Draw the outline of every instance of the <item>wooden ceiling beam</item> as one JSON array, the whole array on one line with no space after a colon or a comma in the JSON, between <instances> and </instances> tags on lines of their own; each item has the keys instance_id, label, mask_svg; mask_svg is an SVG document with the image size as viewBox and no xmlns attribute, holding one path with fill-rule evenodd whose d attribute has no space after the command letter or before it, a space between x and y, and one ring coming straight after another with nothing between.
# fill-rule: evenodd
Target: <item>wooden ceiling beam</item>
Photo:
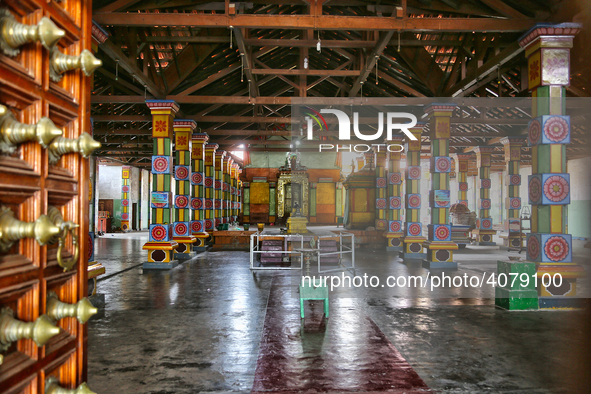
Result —
<instances>
[{"instance_id":1,"label":"wooden ceiling beam","mask_svg":"<svg viewBox=\"0 0 591 394\"><path fill-rule=\"evenodd\" d=\"M520 54L524 49L516 42L507 47L496 55L483 64L483 65L474 71L468 73L466 77L443 93L445 97L452 96L450 97L455 97L463 95L465 90L469 88L494 72L500 67Z\"/></svg>"},{"instance_id":2,"label":"wooden ceiling beam","mask_svg":"<svg viewBox=\"0 0 591 394\"><path fill-rule=\"evenodd\" d=\"M133 78L137 79L140 83L146 87L149 92L153 94L157 98L164 98L165 94L163 90L158 86L146 75L138 68L135 62L131 62L129 58L123 53L119 47L109 40L106 40L104 43L99 45L102 51L114 60L119 61L119 65L129 73Z\"/></svg>"},{"instance_id":3,"label":"wooden ceiling beam","mask_svg":"<svg viewBox=\"0 0 591 394\"><path fill-rule=\"evenodd\" d=\"M127 7L128 7L142 0L117 0L97 10L93 11L94 12L104 12L102 13L116 12L122 10Z\"/></svg>"},{"instance_id":4,"label":"wooden ceiling beam","mask_svg":"<svg viewBox=\"0 0 591 394\"><path fill-rule=\"evenodd\" d=\"M118 129L114 130L108 129L93 129L93 135L102 137L106 135L108 136L113 135L132 135L136 136L141 135L147 135L152 136L152 130L145 128L147 129Z\"/></svg>"},{"instance_id":5,"label":"wooden ceiling beam","mask_svg":"<svg viewBox=\"0 0 591 394\"><path fill-rule=\"evenodd\" d=\"M382 79L387 82L391 84L397 88L402 90L416 97L426 97L424 94L418 91L407 84L402 82L397 79L386 73L383 72L379 74L378 78Z\"/></svg>"},{"instance_id":6,"label":"wooden ceiling beam","mask_svg":"<svg viewBox=\"0 0 591 394\"><path fill-rule=\"evenodd\" d=\"M233 30L236 41L239 48L243 68L245 76L246 76L250 91L250 97L259 97L259 91L256 79L253 75L253 70L252 55L250 49L245 45L243 33L241 29L235 27Z\"/></svg>"},{"instance_id":7,"label":"wooden ceiling beam","mask_svg":"<svg viewBox=\"0 0 591 394\"><path fill-rule=\"evenodd\" d=\"M207 78L189 87L174 96L186 96L192 93L201 89L215 81L228 75L241 68L239 62L237 64L231 65L225 68L214 74L209 75Z\"/></svg>"},{"instance_id":8,"label":"wooden ceiling beam","mask_svg":"<svg viewBox=\"0 0 591 394\"><path fill-rule=\"evenodd\" d=\"M322 70L302 69L253 69L252 73L256 75L295 75L318 76L329 76L333 77L338 76L357 76L362 72L359 70L332 70L326 69Z\"/></svg>"},{"instance_id":9,"label":"wooden ceiling beam","mask_svg":"<svg viewBox=\"0 0 591 394\"><path fill-rule=\"evenodd\" d=\"M371 17L320 15L271 15L239 14L231 16L220 14L164 13L125 13L99 12L92 15L95 22L107 26L141 26L145 27L160 26L178 26L207 28L220 27L271 29L292 29L339 30L378 30L411 31L496 32L522 32L532 27L537 21L529 19L468 18L409 18L399 19L384 17Z\"/></svg>"},{"instance_id":10,"label":"wooden ceiling beam","mask_svg":"<svg viewBox=\"0 0 591 394\"><path fill-rule=\"evenodd\" d=\"M479 0L500 14L508 18L521 19L528 17L518 11L514 8L510 6L502 0Z\"/></svg>"},{"instance_id":11,"label":"wooden ceiling beam","mask_svg":"<svg viewBox=\"0 0 591 394\"><path fill-rule=\"evenodd\" d=\"M378 41L367 59L366 58L365 64L358 77L349 91L349 96L352 97L356 96L360 89L362 84L366 81L369 74L374 67L378 58L379 58L392 37L395 31L390 31L388 32L382 33Z\"/></svg>"}]
</instances>

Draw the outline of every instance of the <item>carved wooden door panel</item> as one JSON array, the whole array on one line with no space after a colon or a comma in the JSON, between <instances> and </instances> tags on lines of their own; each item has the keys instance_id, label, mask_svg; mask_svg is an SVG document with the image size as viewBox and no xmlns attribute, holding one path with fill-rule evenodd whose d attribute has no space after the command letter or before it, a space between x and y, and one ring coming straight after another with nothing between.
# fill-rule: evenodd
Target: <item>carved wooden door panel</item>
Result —
<instances>
[{"instance_id":1,"label":"carved wooden door panel","mask_svg":"<svg viewBox=\"0 0 591 394\"><path fill-rule=\"evenodd\" d=\"M86 157L98 146L87 133L90 129L90 79L87 75L100 64L89 51L91 44L91 2L82 0L0 0L0 174L0 389L0 393L54 393L61 387L73 389L86 382L86 320L96 311L84 297L87 293L88 161ZM79 392L92 392L84 386Z\"/></svg>"}]
</instances>

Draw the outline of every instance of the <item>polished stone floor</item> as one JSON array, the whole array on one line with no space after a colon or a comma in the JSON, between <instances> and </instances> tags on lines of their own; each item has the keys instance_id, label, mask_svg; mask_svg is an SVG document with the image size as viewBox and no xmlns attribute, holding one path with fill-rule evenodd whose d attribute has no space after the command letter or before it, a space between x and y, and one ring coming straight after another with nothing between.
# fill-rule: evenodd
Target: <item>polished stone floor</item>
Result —
<instances>
[{"instance_id":1,"label":"polished stone floor","mask_svg":"<svg viewBox=\"0 0 591 394\"><path fill-rule=\"evenodd\" d=\"M96 239L96 259L106 266L107 275L98 285L98 292L105 294L106 308L89 322L88 382L98 393L146 393L159 394L211 392L423 392L431 390L442 392L564 393L589 392L589 355L591 347L591 322L586 311L526 312L508 312L494 308L494 291L490 285L478 289L380 288L335 289L331 294L329 320L323 319L321 301L307 302L304 324L300 320L294 282L286 271L249 271L249 252L235 251L205 252L169 271L142 271L141 263L146 259L141 247L147 240L147 233L107 234ZM355 274L375 276L383 280L390 275L428 275L419 263L403 263L395 254L381 250L357 249ZM496 261L507 257L508 253L493 247L470 246L456 255L461 269L449 275L485 275L496 272ZM573 256L589 271L588 249L583 249L583 241L574 241ZM588 280L579 282L580 291L585 293L589 290Z\"/></svg>"}]
</instances>

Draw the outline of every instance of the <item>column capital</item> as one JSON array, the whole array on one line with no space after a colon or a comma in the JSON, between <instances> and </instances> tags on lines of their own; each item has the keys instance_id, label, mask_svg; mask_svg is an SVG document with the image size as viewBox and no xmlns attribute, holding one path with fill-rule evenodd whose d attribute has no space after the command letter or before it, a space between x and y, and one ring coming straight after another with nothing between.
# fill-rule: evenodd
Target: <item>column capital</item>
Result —
<instances>
[{"instance_id":1,"label":"column capital","mask_svg":"<svg viewBox=\"0 0 591 394\"><path fill-rule=\"evenodd\" d=\"M193 133L192 136L192 140L194 143L198 143L205 144L208 142L209 138L208 134L204 133Z\"/></svg>"},{"instance_id":2,"label":"column capital","mask_svg":"<svg viewBox=\"0 0 591 394\"><path fill-rule=\"evenodd\" d=\"M192 132L197 126L197 125L196 121L189 119L175 119L173 122L173 126L175 130L180 129L188 129Z\"/></svg>"},{"instance_id":3,"label":"column capital","mask_svg":"<svg viewBox=\"0 0 591 394\"><path fill-rule=\"evenodd\" d=\"M205 145L206 150L215 151L219 148L219 145L215 143L209 143Z\"/></svg>"},{"instance_id":4,"label":"column capital","mask_svg":"<svg viewBox=\"0 0 591 394\"><path fill-rule=\"evenodd\" d=\"M179 105L173 100L146 100L146 104L154 115L155 111L165 113L171 113L173 114L179 111Z\"/></svg>"},{"instance_id":5,"label":"column capital","mask_svg":"<svg viewBox=\"0 0 591 394\"><path fill-rule=\"evenodd\" d=\"M495 148L490 146L477 146L473 148L473 150L477 155L486 154L492 154L495 150Z\"/></svg>"},{"instance_id":6,"label":"column capital","mask_svg":"<svg viewBox=\"0 0 591 394\"><path fill-rule=\"evenodd\" d=\"M473 154L469 153L463 154L453 153L449 155L455 160L457 161L464 160L471 160L474 156Z\"/></svg>"},{"instance_id":7,"label":"column capital","mask_svg":"<svg viewBox=\"0 0 591 394\"><path fill-rule=\"evenodd\" d=\"M524 48L528 49L533 44L539 42L540 47L560 47L564 48L565 44L572 48L572 38L584 27L578 23L563 23L557 24L539 23L534 26L519 38L519 45ZM565 38L564 42L560 37ZM558 43L562 41L562 45Z\"/></svg>"},{"instance_id":8,"label":"column capital","mask_svg":"<svg viewBox=\"0 0 591 394\"><path fill-rule=\"evenodd\" d=\"M453 111L459 106L454 103L432 103L425 108L424 111L429 117L436 116L445 116L450 117L453 115Z\"/></svg>"},{"instance_id":9,"label":"column capital","mask_svg":"<svg viewBox=\"0 0 591 394\"><path fill-rule=\"evenodd\" d=\"M504 146L508 145L523 146L527 140L527 137L513 136L509 136L501 139L500 141Z\"/></svg>"}]
</instances>

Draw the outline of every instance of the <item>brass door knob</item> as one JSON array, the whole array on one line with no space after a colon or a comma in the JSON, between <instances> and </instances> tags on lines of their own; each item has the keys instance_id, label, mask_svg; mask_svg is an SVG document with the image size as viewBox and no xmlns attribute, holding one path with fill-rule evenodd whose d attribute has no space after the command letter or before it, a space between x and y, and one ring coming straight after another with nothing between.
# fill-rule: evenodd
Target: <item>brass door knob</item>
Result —
<instances>
[{"instance_id":1,"label":"brass door knob","mask_svg":"<svg viewBox=\"0 0 591 394\"><path fill-rule=\"evenodd\" d=\"M38 41L47 49L51 50L60 39L65 36L65 31L58 28L48 17L43 17L37 25L27 25L19 23L7 9L0 9L0 48L5 55L10 56L16 56L20 52L19 47L27 43Z\"/></svg>"},{"instance_id":2,"label":"brass door knob","mask_svg":"<svg viewBox=\"0 0 591 394\"><path fill-rule=\"evenodd\" d=\"M53 164L59 161L62 155L67 153L76 152L80 153L85 158L89 157L92 152L102 146L100 142L94 140L88 133L84 132L78 138L74 139L62 137L58 137L52 141L48 148L49 156L49 162Z\"/></svg>"},{"instance_id":3,"label":"brass door knob","mask_svg":"<svg viewBox=\"0 0 591 394\"><path fill-rule=\"evenodd\" d=\"M0 206L0 253L4 253L8 252L14 243L23 238L34 238L42 246L46 244L55 236L61 233L61 229L52 222L46 215L42 215L34 222L24 222L15 218L13 211L9 208L4 206Z\"/></svg>"},{"instance_id":4,"label":"brass door knob","mask_svg":"<svg viewBox=\"0 0 591 394\"><path fill-rule=\"evenodd\" d=\"M47 309L46 313L52 320L57 321L66 317L76 317L81 324L85 324L92 316L98 312L98 309L94 307L86 297L82 299L75 304L66 303L59 301L57 294L54 292L49 292L47 296Z\"/></svg>"},{"instance_id":5,"label":"brass door knob","mask_svg":"<svg viewBox=\"0 0 591 394\"><path fill-rule=\"evenodd\" d=\"M67 71L77 69L82 69L86 76L90 76L96 68L102 66L102 61L96 58L89 50L85 49L77 56L65 55L56 48L54 48L51 53L50 70L50 77L55 82L59 82L62 78L62 74Z\"/></svg>"},{"instance_id":6,"label":"brass door knob","mask_svg":"<svg viewBox=\"0 0 591 394\"><path fill-rule=\"evenodd\" d=\"M46 379L45 384L45 394L97 394L88 388L87 383L83 383L75 389L65 389L59 385L59 381L55 376L51 376Z\"/></svg>"},{"instance_id":7,"label":"brass door knob","mask_svg":"<svg viewBox=\"0 0 591 394\"><path fill-rule=\"evenodd\" d=\"M45 315L41 315L33 322L25 322L15 319L13 311L9 308L3 308L0 312L0 351L5 351L9 347L11 343L25 338L32 339L39 347L43 346L54 336L60 333L60 328L55 326L49 318Z\"/></svg>"},{"instance_id":8,"label":"brass door knob","mask_svg":"<svg viewBox=\"0 0 591 394\"><path fill-rule=\"evenodd\" d=\"M46 149L55 138L62 136L63 132L47 117L43 117L35 124L24 124L16 120L12 112L6 107L0 104L0 151L10 154L14 152L18 144L27 141L36 141Z\"/></svg>"},{"instance_id":9,"label":"brass door knob","mask_svg":"<svg viewBox=\"0 0 591 394\"><path fill-rule=\"evenodd\" d=\"M53 244L59 241L56 259L59 265L66 271L72 268L78 260L80 246L78 240L78 236L74 231L80 226L71 221L65 221L60 211L56 208L52 206L49 206L48 211L48 218L61 230L60 234L51 238L48 243ZM63 252L66 238L69 232L71 233L73 240L74 254L70 259L64 260L63 257Z\"/></svg>"}]
</instances>

